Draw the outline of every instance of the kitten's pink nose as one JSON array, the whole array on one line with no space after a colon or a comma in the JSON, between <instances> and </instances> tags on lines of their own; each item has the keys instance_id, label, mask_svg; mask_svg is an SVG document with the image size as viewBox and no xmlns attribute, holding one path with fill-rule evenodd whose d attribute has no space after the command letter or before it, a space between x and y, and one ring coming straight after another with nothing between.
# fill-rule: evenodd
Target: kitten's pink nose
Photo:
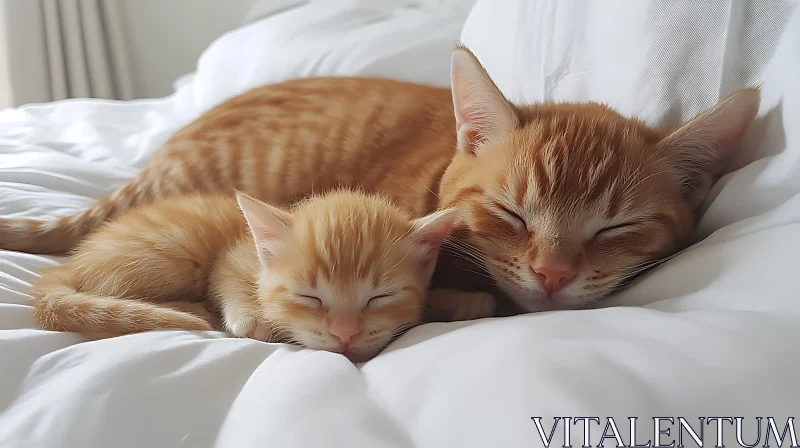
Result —
<instances>
[{"instance_id":1,"label":"kitten's pink nose","mask_svg":"<svg viewBox=\"0 0 800 448\"><path fill-rule=\"evenodd\" d=\"M332 319L329 326L329 333L338 339L340 343L346 346L350 343L355 336L359 334L360 330L358 327L358 323L357 319L347 318L339 318L337 319Z\"/></svg>"},{"instance_id":2,"label":"kitten's pink nose","mask_svg":"<svg viewBox=\"0 0 800 448\"><path fill-rule=\"evenodd\" d=\"M536 275L542 285L543 289L550 295L562 288L572 280L576 276L576 272L572 269L566 268L561 266L557 267L541 266L543 267L533 267L531 268Z\"/></svg>"}]
</instances>

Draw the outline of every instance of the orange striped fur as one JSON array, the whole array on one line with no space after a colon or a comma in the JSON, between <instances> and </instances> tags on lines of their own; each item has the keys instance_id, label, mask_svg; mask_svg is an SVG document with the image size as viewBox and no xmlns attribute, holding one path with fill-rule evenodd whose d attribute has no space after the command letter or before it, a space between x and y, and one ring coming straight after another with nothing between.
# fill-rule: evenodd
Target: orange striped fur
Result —
<instances>
[{"instance_id":1,"label":"orange striped fur","mask_svg":"<svg viewBox=\"0 0 800 448\"><path fill-rule=\"evenodd\" d=\"M102 223L137 205L194 192L214 193L238 190L272 203L284 204L343 185L385 194L414 216L421 216L439 207L459 207L455 247L490 273L499 287L526 311L580 305L609 294L649 263L685 246L694 226L696 209L715 180L723 173L726 155L733 149L759 109L759 92L753 88L739 91L698 117L672 130L657 130L596 103L509 104L473 54L459 46L452 56L452 91L382 79L336 78L302 79L261 87L222 103L174 135L136 179L86 211L54 222L0 220L0 248L52 254L67 252ZM574 281L553 295L544 293L533 267L546 261L577 271Z\"/></svg>"},{"instance_id":2,"label":"orange striped fur","mask_svg":"<svg viewBox=\"0 0 800 448\"><path fill-rule=\"evenodd\" d=\"M716 178L723 173L725 160L738 142L759 110L760 94L756 88L738 91L705 113L669 132L656 130L635 119L628 118L603 105L594 103L547 103L530 106L513 105L504 98L473 55L462 48L454 54L453 79L459 149L440 182L440 206L461 209L453 232L467 241L467 250L491 275L497 283L524 311L580 307L608 295L642 270L687 245L695 223L695 213ZM543 288L542 275L535 272L538 266L554 266L576 274L562 288L550 293Z\"/></svg>"},{"instance_id":3,"label":"orange striped fur","mask_svg":"<svg viewBox=\"0 0 800 448\"><path fill-rule=\"evenodd\" d=\"M235 336L271 341L292 341L311 348L340 352L358 360L372 357L400 332L422 320L426 292L440 246L455 216L452 210L438 212L415 220L384 198L350 191L336 191L300 202L290 213L240 194L238 200L232 196L188 196L160 201L132 210L88 237L62 265L46 270L34 285L35 314L44 329L78 332L103 337L160 329L213 330L216 316L220 316L223 328ZM343 322L352 326L352 340L346 345L328 329Z\"/></svg>"},{"instance_id":4,"label":"orange striped fur","mask_svg":"<svg viewBox=\"0 0 800 448\"><path fill-rule=\"evenodd\" d=\"M261 87L231 99L210 110L171 137L136 178L83 212L52 221L0 219L0 248L42 254L64 254L105 221L114 218L134 206L189 193L226 193L238 190L273 204L288 204L309 195L341 186L359 187L365 190L382 192L408 211L420 216L436 208L436 199L431 193L452 155L454 147L452 103L448 90L378 79L319 78L298 80Z\"/></svg>"}]
</instances>

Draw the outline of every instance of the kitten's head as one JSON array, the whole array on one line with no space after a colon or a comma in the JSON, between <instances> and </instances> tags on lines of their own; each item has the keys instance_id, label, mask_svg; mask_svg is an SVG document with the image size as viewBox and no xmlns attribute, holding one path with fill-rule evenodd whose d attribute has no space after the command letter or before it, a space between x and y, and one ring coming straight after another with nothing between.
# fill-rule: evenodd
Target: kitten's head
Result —
<instances>
[{"instance_id":1,"label":"kitten's head","mask_svg":"<svg viewBox=\"0 0 800 448\"><path fill-rule=\"evenodd\" d=\"M577 307L609 294L651 261L662 258L686 245L695 224L695 212L722 171L727 154L734 148L758 111L760 96L757 89L747 89L735 93L710 110L669 132L660 132L597 103L549 103L525 107L513 105L506 100L475 57L466 48L458 48L452 57L452 84L458 135L458 150L440 185L441 206L459 208L453 235L471 246L465 251L480 259L497 283L517 304L528 311Z\"/></svg>"},{"instance_id":2,"label":"kitten's head","mask_svg":"<svg viewBox=\"0 0 800 448\"><path fill-rule=\"evenodd\" d=\"M350 191L337 191L302 202L290 213L243 196L239 196L239 203L248 221L262 266L259 287L259 298L266 319L276 324L287 339L310 348L342 353L355 361L371 358L381 350L399 333L421 321L426 293L442 240L447 236L455 216L452 210L441 211L416 220L383 198Z\"/></svg>"}]
</instances>

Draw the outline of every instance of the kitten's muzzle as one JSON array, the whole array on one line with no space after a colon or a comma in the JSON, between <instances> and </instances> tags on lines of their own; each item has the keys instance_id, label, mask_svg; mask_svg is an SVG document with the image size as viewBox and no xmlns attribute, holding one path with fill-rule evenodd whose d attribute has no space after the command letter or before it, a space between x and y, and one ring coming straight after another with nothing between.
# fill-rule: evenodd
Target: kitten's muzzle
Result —
<instances>
[{"instance_id":1,"label":"kitten's muzzle","mask_svg":"<svg viewBox=\"0 0 800 448\"><path fill-rule=\"evenodd\" d=\"M566 267L545 265L541 265L537 267L531 266L531 270L548 296L552 296L556 292L561 289L569 283L576 277L577 273L575 270Z\"/></svg>"},{"instance_id":2,"label":"kitten's muzzle","mask_svg":"<svg viewBox=\"0 0 800 448\"><path fill-rule=\"evenodd\" d=\"M329 333L341 344L343 353L352 341L361 331L357 317L347 316L338 316L335 318L331 319L328 328Z\"/></svg>"}]
</instances>

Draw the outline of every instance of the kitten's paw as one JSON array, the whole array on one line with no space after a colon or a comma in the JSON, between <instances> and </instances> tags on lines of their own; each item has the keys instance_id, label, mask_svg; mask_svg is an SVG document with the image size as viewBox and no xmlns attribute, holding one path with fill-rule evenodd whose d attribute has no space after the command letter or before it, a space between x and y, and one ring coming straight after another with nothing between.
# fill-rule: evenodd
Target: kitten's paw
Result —
<instances>
[{"instance_id":1,"label":"kitten's paw","mask_svg":"<svg viewBox=\"0 0 800 448\"><path fill-rule=\"evenodd\" d=\"M232 336L240 338L248 338L268 342L270 338L270 327L261 323L258 319L251 317L245 317L226 322L226 329Z\"/></svg>"},{"instance_id":2,"label":"kitten's paw","mask_svg":"<svg viewBox=\"0 0 800 448\"><path fill-rule=\"evenodd\" d=\"M266 342L274 342L274 337L271 327L263 324L259 324L252 330L248 333L247 337L253 339Z\"/></svg>"},{"instance_id":3,"label":"kitten's paw","mask_svg":"<svg viewBox=\"0 0 800 448\"><path fill-rule=\"evenodd\" d=\"M230 335L239 338L250 338L254 333L257 326L257 322L255 318L239 318L234 320L227 319L225 323L225 328Z\"/></svg>"},{"instance_id":4,"label":"kitten's paw","mask_svg":"<svg viewBox=\"0 0 800 448\"><path fill-rule=\"evenodd\" d=\"M494 316L496 308L496 302L492 295L486 292L471 292L446 289L429 290L428 303L428 312L431 320L457 321L472 320Z\"/></svg>"}]
</instances>

